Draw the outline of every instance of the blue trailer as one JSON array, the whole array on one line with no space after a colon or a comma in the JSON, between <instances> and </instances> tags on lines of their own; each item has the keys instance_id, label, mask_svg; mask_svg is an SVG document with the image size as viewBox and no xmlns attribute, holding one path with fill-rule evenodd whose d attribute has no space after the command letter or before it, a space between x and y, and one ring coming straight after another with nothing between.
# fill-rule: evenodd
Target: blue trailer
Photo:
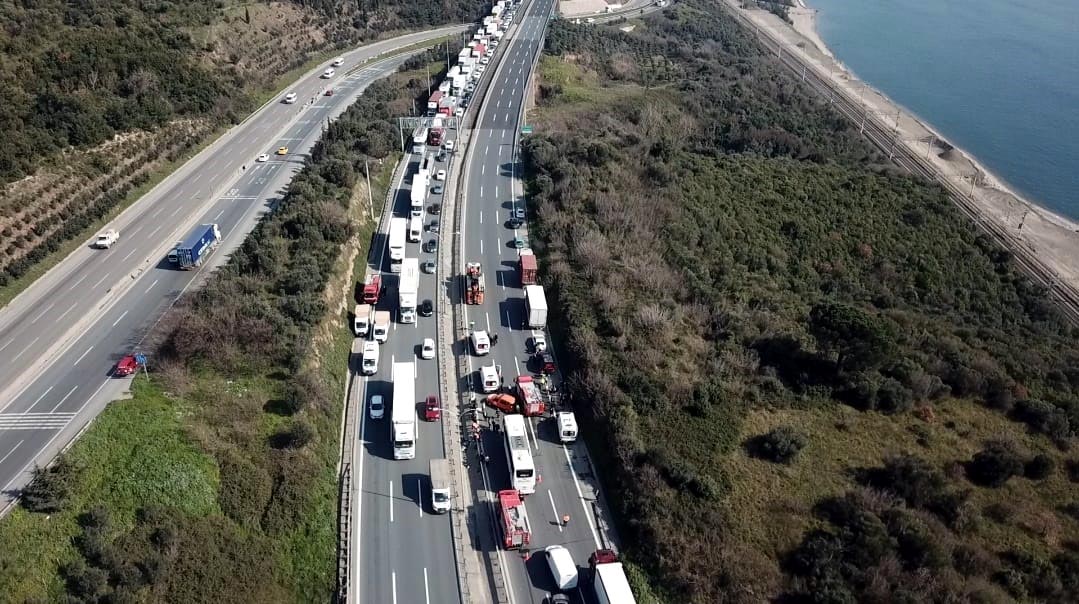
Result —
<instances>
[{"instance_id":1,"label":"blue trailer","mask_svg":"<svg viewBox=\"0 0 1079 604\"><path fill-rule=\"evenodd\" d=\"M195 228L184 240L180 241L168 255L169 261L185 271L198 268L204 260L220 242L221 234L217 224L203 224Z\"/></svg>"}]
</instances>

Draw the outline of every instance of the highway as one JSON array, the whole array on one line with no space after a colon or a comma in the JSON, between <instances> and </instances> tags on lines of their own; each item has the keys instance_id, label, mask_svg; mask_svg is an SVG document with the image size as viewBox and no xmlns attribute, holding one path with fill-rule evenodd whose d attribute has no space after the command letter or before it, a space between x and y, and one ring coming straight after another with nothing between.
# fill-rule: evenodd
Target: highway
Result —
<instances>
[{"instance_id":1,"label":"highway","mask_svg":"<svg viewBox=\"0 0 1079 604\"><path fill-rule=\"evenodd\" d=\"M518 375L534 375L529 363L530 345L521 285L516 267L518 254L512 243L516 237L528 238L527 229L508 229L506 223L516 210L527 207L521 186L517 153L517 131L528 85L553 7L553 0L535 0L525 11L515 37L497 70L473 131L464 164L461 202L465 204L459 227L463 257L456 260L459 273L464 271L465 262L481 262L487 280L484 304L462 306L466 323L500 337L489 356L469 356L469 372L492 362L501 366L505 383L510 386ZM534 494L528 495L525 502L532 530L531 555L527 562L525 552L498 550L490 554L498 556L511 603L541 602L556 589L541 548L557 544L568 548L578 566L582 590L590 584L587 563L589 555L606 543L599 526L611 526L604 507L600 505L595 475L583 440L566 446L559 442L554 418L530 418L527 437L540 481ZM498 490L511 488L502 433L490 429L489 422L481 433L489 461L481 467L478 501L493 501ZM493 528L496 543L502 539L501 528ZM574 601L591 602L577 594ZM563 515L571 517L563 527ZM501 415L488 409L488 416Z\"/></svg>"},{"instance_id":2,"label":"highway","mask_svg":"<svg viewBox=\"0 0 1079 604\"><path fill-rule=\"evenodd\" d=\"M299 94L296 104L281 103L284 92L193 158L108 225L121 233L120 241L108 250L89 249L89 241L0 311L0 482L3 486L4 510L8 509L36 466L48 463L106 404L126 391L129 380L110 377L117 359L137 349L144 336L180 294L226 260L228 252L238 246L260 217L281 197L293 175L303 166L306 153L320 136L322 123L339 115L369 83L396 70L408 55L372 62L385 52L459 31L462 27L448 27L382 41L344 54L345 62L330 80L319 77L326 65L318 66L287 90ZM198 223L219 223L224 243L199 271L176 271L163 260L168 248ZM270 162L254 162L259 153L270 153ZM273 154L280 147L289 147L286 156ZM334 88L334 96L322 96L327 86Z\"/></svg>"}]
</instances>

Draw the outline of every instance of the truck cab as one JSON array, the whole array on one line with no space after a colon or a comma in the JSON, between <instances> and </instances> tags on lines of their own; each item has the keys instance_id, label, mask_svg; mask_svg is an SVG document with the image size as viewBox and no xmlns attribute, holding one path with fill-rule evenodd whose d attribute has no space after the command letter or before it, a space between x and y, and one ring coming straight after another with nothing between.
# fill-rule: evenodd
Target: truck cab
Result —
<instances>
[{"instance_id":1,"label":"truck cab","mask_svg":"<svg viewBox=\"0 0 1079 604\"><path fill-rule=\"evenodd\" d=\"M364 283L362 293L362 299L365 304L375 305L378 301L382 288L382 280L381 275L368 275Z\"/></svg>"},{"instance_id":2,"label":"truck cab","mask_svg":"<svg viewBox=\"0 0 1079 604\"><path fill-rule=\"evenodd\" d=\"M369 332L371 325L371 315L372 307L368 304L359 304L354 307L353 330L354 334L358 337L365 337Z\"/></svg>"},{"instance_id":3,"label":"truck cab","mask_svg":"<svg viewBox=\"0 0 1079 604\"><path fill-rule=\"evenodd\" d=\"M378 370L380 351L378 344L375 342L366 342L363 347L362 364L362 371L364 375L374 375Z\"/></svg>"}]
</instances>

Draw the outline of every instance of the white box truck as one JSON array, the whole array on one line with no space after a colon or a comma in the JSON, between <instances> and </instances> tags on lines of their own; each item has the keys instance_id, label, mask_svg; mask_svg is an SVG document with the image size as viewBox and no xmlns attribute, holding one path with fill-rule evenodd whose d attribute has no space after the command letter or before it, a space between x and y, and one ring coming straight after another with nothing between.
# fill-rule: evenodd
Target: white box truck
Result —
<instances>
[{"instance_id":1,"label":"white box truck","mask_svg":"<svg viewBox=\"0 0 1079 604\"><path fill-rule=\"evenodd\" d=\"M635 598L630 587L621 563L617 560L617 555L611 550L598 550L589 557L589 565L593 572L593 590L597 601L601 604L636 604Z\"/></svg>"},{"instance_id":2,"label":"white box truck","mask_svg":"<svg viewBox=\"0 0 1079 604\"><path fill-rule=\"evenodd\" d=\"M354 306L353 332L358 337L366 337L370 329L372 309L371 305L367 304L359 304Z\"/></svg>"},{"instance_id":3,"label":"white box truck","mask_svg":"<svg viewBox=\"0 0 1079 604\"><path fill-rule=\"evenodd\" d=\"M375 311L373 323L373 337L376 342L381 343L385 343L388 339L390 327L390 311Z\"/></svg>"},{"instance_id":4,"label":"white box truck","mask_svg":"<svg viewBox=\"0 0 1079 604\"><path fill-rule=\"evenodd\" d=\"M547 319L547 315L548 307L544 292L543 287L539 285L528 285L524 286L525 294L526 318L526 327L536 329L545 327Z\"/></svg>"},{"instance_id":5,"label":"white box truck","mask_svg":"<svg viewBox=\"0 0 1079 604\"><path fill-rule=\"evenodd\" d=\"M399 319L401 323L411 324L416 322L416 313L419 279L419 267L418 258L404 258L398 283L399 297Z\"/></svg>"}]
</instances>

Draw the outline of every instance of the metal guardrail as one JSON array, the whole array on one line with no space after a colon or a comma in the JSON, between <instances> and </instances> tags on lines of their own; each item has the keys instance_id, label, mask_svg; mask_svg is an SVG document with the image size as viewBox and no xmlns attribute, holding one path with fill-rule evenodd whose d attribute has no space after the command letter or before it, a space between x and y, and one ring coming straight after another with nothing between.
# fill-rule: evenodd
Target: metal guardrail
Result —
<instances>
[{"instance_id":1,"label":"metal guardrail","mask_svg":"<svg viewBox=\"0 0 1079 604\"><path fill-rule=\"evenodd\" d=\"M896 132L847 91L834 85L827 76L820 74L814 64L786 48L784 43L766 30L761 28L739 10L723 0L720 4L744 26L754 31L758 40L765 49L775 53L780 63L789 69L811 89L825 96L838 112L860 126L863 134L896 164L912 173L937 182L947 191L961 213L970 218L981 231L993 238L995 242L1011 252L1016 263L1025 274L1048 291L1050 298L1055 301L1065 317L1075 325L1079 325L1079 290L1059 277L1050 267L1040 260L1030 248L994 218L986 215L970 195L963 192L933 165L898 141Z\"/></svg>"}]
</instances>

